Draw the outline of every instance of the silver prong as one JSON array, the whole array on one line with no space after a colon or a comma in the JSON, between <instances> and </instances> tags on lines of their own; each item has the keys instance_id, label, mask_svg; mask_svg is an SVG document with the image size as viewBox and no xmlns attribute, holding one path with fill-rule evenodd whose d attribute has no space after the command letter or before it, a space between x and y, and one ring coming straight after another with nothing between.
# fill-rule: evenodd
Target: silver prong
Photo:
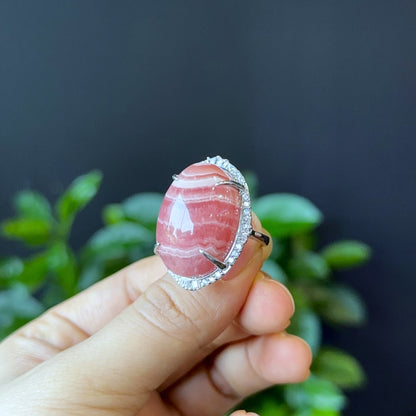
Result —
<instances>
[{"instance_id":1,"label":"silver prong","mask_svg":"<svg viewBox=\"0 0 416 416\"><path fill-rule=\"evenodd\" d=\"M204 255L208 260L220 269L222 270L226 268L227 266L226 264L220 261L205 251L201 249L199 249L200 253Z\"/></svg>"},{"instance_id":2,"label":"silver prong","mask_svg":"<svg viewBox=\"0 0 416 416\"><path fill-rule=\"evenodd\" d=\"M160 243L156 242L154 246L154 247L153 251L155 255L158 255L158 250L157 252L159 245L160 247Z\"/></svg>"},{"instance_id":3,"label":"silver prong","mask_svg":"<svg viewBox=\"0 0 416 416\"><path fill-rule=\"evenodd\" d=\"M179 178L178 174L174 174L173 173L172 178L174 181L179 179Z\"/></svg>"},{"instance_id":4,"label":"silver prong","mask_svg":"<svg viewBox=\"0 0 416 416\"><path fill-rule=\"evenodd\" d=\"M255 238L262 242L266 245L268 245L270 242L270 237L268 236L267 235L255 230L252 230L250 236Z\"/></svg>"},{"instance_id":5,"label":"silver prong","mask_svg":"<svg viewBox=\"0 0 416 416\"><path fill-rule=\"evenodd\" d=\"M215 186L223 185L227 185L232 186L236 188L240 191L245 191L245 189L244 185L236 181L231 180L227 181L225 180L216 183Z\"/></svg>"}]
</instances>

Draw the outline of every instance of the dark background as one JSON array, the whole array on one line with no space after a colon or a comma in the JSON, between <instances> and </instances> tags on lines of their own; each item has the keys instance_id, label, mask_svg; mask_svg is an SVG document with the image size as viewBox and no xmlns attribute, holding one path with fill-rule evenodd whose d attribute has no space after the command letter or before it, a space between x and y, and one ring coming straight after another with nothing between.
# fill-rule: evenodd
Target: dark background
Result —
<instances>
[{"instance_id":1,"label":"dark background","mask_svg":"<svg viewBox=\"0 0 416 416\"><path fill-rule=\"evenodd\" d=\"M326 214L326 222L319 230L323 242L343 238L362 239L374 248L372 264L343 275L364 296L369 306L370 322L366 328L341 331L331 341L357 355L369 375L368 389L352 393L347 415L416 415L414 400L416 361L414 354L416 349L414 296L416 289L415 196L416 106L416 1L408 1L191 1L29 1L0 0L0 219L12 214L10 200L17 191L28 186L40 190L52 198L77 175L96 167L104 171L104 184L96 200L78 218L73 236L74 246L79 246L101 225L100 210L105 203L116 202L138 191L166 191L171 174L209 155L222 154L242 169L250 168L258 172L261 193L287 191L301 194L311 199ZM16 246L1 242L1 254L15 253Z\"/></svg>"}]
</instances>

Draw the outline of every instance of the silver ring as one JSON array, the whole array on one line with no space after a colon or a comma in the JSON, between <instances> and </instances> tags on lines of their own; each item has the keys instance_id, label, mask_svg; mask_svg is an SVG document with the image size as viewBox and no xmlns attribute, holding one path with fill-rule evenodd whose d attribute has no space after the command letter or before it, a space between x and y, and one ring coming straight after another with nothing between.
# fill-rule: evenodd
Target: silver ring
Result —
<instances>
[{"instance_id":1,"label":"silver ring","mask_svg":"<svg viewBox=\"0 0 416 416\"><path fill-rule=\"evenodd\" d=\"M252 224L251 202L248 186L241 172L227 160L219 156L215 156L188 167L181 174L172 176L173 181L165 196L159 215L156 232L157 240L153 251L162 258L170 274L181 287L190 290L198 290L222 278L232 267L240 255L249 237L257 240L266 245L270 243L270 237L253 229ZM207 241L211 241L213 245L190 243L199 231ZM192 214L204 212L204 221L193 220ZM221 236L227 235L231 233L234 237L232 241L221 240ZM225 253L223 248L217 248L222 243L228 248ZM232 218L236 211L240 213L238 218ZM209 226L212 220L216 234ZM183 257L180 261L175 257L175 253ZM225 224L221 229L221 221Z\"/></svg>"}]
</instances>

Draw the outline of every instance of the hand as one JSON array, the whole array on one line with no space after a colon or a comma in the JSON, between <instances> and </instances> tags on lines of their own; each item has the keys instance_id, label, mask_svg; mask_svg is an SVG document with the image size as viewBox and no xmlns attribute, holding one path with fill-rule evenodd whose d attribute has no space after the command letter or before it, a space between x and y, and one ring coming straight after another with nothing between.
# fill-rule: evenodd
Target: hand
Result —
<instances>
[{"instance_id":1,"label":"hand","mask_svg":"<svg viewBox=\"0 0 416 416\"><path fill-rule=\"evenodd\" d=\"M196 292L189 292L179 287L169 275L158 257L149 257L130 266L48 311L10 336L0 344L0 415L19 415L157 416L174 415L195 416L221 415L248 395L274 384L299 382L308 377L311 360L310 349L304 341L284 332L294 311L293 299L285 287L259 271L272 249L250 239L227 278ZM256 229L261 229L258 219L254 219ZM245 411L237 411L232 416L244 415Z\"/></svg>"}]
</instances>

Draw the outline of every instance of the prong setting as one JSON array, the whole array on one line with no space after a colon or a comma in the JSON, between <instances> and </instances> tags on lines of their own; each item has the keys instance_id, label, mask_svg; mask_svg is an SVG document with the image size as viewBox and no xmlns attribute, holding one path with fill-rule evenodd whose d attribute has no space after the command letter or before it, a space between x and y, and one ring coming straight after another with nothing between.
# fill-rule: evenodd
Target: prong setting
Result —
<instances>
[{"instance_id":1,"label":"prong setting","mask_svg":"<svg viewBox=\"0 0 416 416\"><path fill-rule=\"evenodd\" d=\"M221 270L223 270L228 266L205 251L201 249L200 248L199 252L218 268Z\"/></svg>"},{"instance_id":2,"label":"prong setting","mask_svg":"<svg viewBox=\"0 0 416 416\"><path fill-rule=\"evenodd\" d=\"M173 173L172 178L174 181L179 179L179 175L178 174L174 174Z\"/></svg>"},{"instance_id":3,"label":"prong setting","mask_svg":"<svg viewBox=\"0 0 416 416\"><path fill-rule=\"evenodd\" d=\"M245 190L245 186L242 184L236 181L231 180L229 181L222 181L215 184L215 186L225 185L232 186L238 189L240 192L244 192Z\"/></svg>"}]
</instances>

